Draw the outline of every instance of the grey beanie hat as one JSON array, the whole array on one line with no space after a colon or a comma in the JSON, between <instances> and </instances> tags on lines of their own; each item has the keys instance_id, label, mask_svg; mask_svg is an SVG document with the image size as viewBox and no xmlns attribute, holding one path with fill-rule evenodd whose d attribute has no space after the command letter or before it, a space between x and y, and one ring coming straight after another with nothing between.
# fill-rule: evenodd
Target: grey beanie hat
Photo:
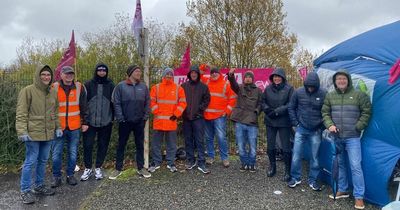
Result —
<instances>
[{"instance_id":1,"label":"grey beanie hat","mask_svg":"<svg viewBox=\"0 0 400 210\"><path fill-rule=\"evenodd\" d=\"M174 72L172 68L167 67L167 68L164 69L162 73L162 78L164 78L167 74L167 73L171 72L173 76L174 74Z\"/></svg>"}]
</instances>

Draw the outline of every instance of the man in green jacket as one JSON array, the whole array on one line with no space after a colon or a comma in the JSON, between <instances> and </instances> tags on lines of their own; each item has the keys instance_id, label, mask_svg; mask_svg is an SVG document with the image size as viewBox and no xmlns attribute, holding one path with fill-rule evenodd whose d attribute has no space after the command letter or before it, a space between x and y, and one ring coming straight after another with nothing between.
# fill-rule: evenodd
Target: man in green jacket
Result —
<instances>
[{"instance_id":1,"label":"man in green jacket","mask_svg":"<svg viewBox=\"0 0 400 210\"><path fill-rule=\"evenodd\" d=\"M19 94L18 99L16 113L16 127L18 138L25 143L26 150L25 159L22 170L21 179L21 196L23 203L28 204L36 202L33 194L46 195L54 195L54 190L45 186L44 183L45 171L51 145L51 141L57 136L62 136L62 132L58 118L58 104L56 92L50 90L50 86L53 80L53 73L51 69L48 65L44 65L37 68L34 79L34 83L22 89ZM31 188L32 172L35 168L35 182L33 190Z\"/></svg>"},{"instance_id":2,"label":"man in green jacket","mask_svg":"<svg viewBox=\"0 0 400 210\"><path fill-rule=\"evenodd\" d=\"M325 127L336 137L335 142L339 151L338 157L339 165L338 191L336 194L336 199L349 197L348 188L347 169L345 163L345 153L348 156L353 184L353 195L355 199L355 209L361 209L365 208L363 200L365 189L364 178L361 163L362 159L361 150L361 145L360 141L361 133L367 126L371 113L371 105L369 97L364 93L353 88L350 74L345 70L338 70L333 76L333 83L335 88L336 89L326 95L322 109L322 115ZM330 194L329 198L334 198L334 196Z\"/></svg>"}]
</instances>

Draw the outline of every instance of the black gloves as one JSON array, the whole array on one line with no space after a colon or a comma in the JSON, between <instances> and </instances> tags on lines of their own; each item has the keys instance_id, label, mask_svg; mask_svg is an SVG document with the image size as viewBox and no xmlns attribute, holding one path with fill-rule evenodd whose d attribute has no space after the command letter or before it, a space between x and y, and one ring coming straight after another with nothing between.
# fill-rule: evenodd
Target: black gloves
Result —
<instances>
[{"instance_id":1,"label":"black gloves","mask_svg":"<svg viewBox=\"0 0 400 210\"><path fill-rule=\"evenodd\" d=\"M170 120L174 121L178 119L177 118L175 115L172 115L170 118Z\"/></svg>"}]
</instances>

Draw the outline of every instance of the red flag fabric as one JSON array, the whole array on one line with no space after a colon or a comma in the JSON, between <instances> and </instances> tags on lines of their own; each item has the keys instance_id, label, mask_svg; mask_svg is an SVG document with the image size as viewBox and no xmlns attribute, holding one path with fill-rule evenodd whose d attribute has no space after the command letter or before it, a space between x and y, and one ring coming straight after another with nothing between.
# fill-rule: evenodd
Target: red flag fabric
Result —
<instances>
[{"instance_id":1,"label":"red flag fabric","mask_svg":"<svg viewBox=\"0 0 400 210\"><path fill-rule=\"evenodd\" d=\"M389 84L392 84L399 78L400 74L400 59L398 59L396 63L392 66L389 72L390 77L389 80Z\"/></svg>"},{"instance_id":2,"label":"red flag fabric","mask_svg":"<svg viewBox=\"0 0 400 210\"><path fill-rule=\"evenodd\" d=\"M132 24L132 30L134 34L135 38L138 43L138 40L139 42L140 32L143 27L143 22L141 6L140 0L137 0L136 3L136 8L134 18Z\"/></svg>"},{"instance_id":3,"label":"red flag fabric","mask_svg":"<svg viewBox=\"0 0 400 210\"><path fill-rule=\"evenodd\" d=\"M298 70L299 74L303 81L304 81L308 73L308 71L307 67L304 67Z\"/></svg>"},{"instance_id":4,"label":"red flag fabric","mask_svg":"<svg viewBox=\"0 0 400 210\"><path fill-rule=\"evenodd\" d=\"M190 43L189 43L184 54L182 58L181 63L179 68L175 69L175 71L177 71L183 74L187 74L187 73L189 70L191 65L190 52Z\"/></svg>"},{"instance_id":5,"label":"red flag fabric","mask_svg":"<svg viewBox=\"0 0 400 210\"><path fill-rule=\"evenodd\" d=\"M61 68L65 66L72 66L75 62L76 55L76 51L74 35L74 31L72 31L72 36L70 41L69 46L65 51L59 63L56 68L55 75L55 81L57 81L61 79L60 76Z\"/></svg>"}]
</instances>

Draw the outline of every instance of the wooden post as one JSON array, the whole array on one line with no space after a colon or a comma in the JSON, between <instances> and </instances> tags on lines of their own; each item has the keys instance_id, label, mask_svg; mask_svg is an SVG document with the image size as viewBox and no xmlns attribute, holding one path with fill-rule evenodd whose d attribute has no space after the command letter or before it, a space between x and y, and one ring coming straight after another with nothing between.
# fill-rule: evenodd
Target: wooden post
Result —
<instances>
[{"instance_id":1,"label":"wooden post","mask_svg":"<svg viewBox=\"0 0 400 210\"><path fill-rule=\"evenodd\" d=\"M150 84L149 77L150 73L149 72L149 60L148 39L148 29L146 28L142 28L140 35L139 46L139 53L143 63L144 67L144 81L146 85L150 88ZM144 133L144 168L148 168L149 166L149 121L151 120L147 120L146 123Z\"/></svg>"}]
</instances>

